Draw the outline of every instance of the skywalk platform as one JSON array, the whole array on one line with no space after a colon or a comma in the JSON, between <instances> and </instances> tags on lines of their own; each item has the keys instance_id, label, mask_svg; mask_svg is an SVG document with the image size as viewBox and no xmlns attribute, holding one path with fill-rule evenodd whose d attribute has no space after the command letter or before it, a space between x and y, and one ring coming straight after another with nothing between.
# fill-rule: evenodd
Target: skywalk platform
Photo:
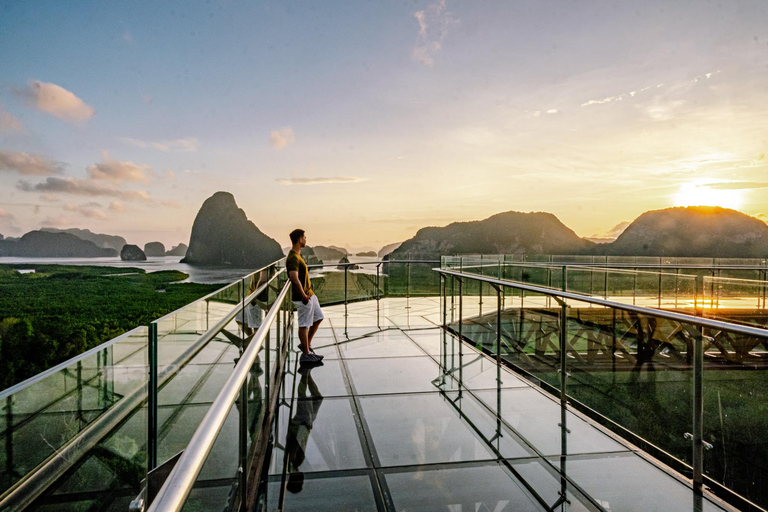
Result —
<instances>
[{"instance_id":1,"label":"skywalk platform","mask_svg":"<svg viewBox=\"0 0 768 512\"><path fill-rule=\"evenodd\" d=\"M502 366L498 383L496 362L464 343L459 357L458 340L439 329L440 304L438 298L386 299L323 308L327 317L313 341L316 352L325 356L324 365L302 371L295 347L289 358L278 410L266 495L267 510L360 511L413 510L490 511L562 510L651 511L734 510L710 495L696 499L689 481L569 407L564 410L559 400Z\"/></svg>"}]
</instances>

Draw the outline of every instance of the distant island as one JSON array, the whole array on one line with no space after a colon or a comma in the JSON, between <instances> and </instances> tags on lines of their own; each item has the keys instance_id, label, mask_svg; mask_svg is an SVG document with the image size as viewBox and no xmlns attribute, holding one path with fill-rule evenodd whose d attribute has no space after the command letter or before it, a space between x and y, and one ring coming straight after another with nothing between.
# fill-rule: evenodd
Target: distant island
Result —
<instances>
[{"instance_id":1,"label":"distant island","mask_svg":"<svg viewBox=\"0 0 768 512\"><path fill-rule=\"evenodd\" d=\"M377 256L377 252L373 251L365 251L367 252L362 252L356 253L356 256L363 257L375 257Z\"/></svg>"},{"instance_id":2,"label":"distant island","mask_svg":"<svg viewBox=\"0 0 768 512\"><path fill-rule=\"evenodd\" d=\"M283 252L278 242L264 234L247 217L244 211L238 207L232 194L219 191L204 201L194 221L188 250L181 262L196 265L206 265L229 266L248 268L257 268L273 262L283 257Z\"/></svg>"},{"instance_id":3,"label":"distant island","mask_svg":"<svg viewBox=\"0 0 768 512\"><path fill-rule=\"evenodd\" d=\"M420 229L414 238L406 241L390 254L390 259L436 259L442 255L461 254L579 254L588 253L595 244L581 238L563 224L551 213L537 212L533 213L503 212L481 221L457 222L444 227L429 227Z\"/></svg>"},{"instance_id":4,"label":"distant island","mask_svg":"<svg viewBox=\"0 0 768 512\"><path fill-rule=\"evenodd\" d=\"M43 227L40 231L55 233L69 233L81 239L93 242L95 244L99 247L106 248L111 248L119 252L127 242L123 237L113 235L94 233L87 229L70 228L68 229L60 229L48 227Z\"/></svg>"},{"instance_id":5,"label":"distant island","mask_svg":"<svg viewBox=\"0 0 768 512\"><path fill-rule=\"evenodd\" d=\"M115 257L119 254L116 249L99 247L94 242L82 239L72 234L64 232L30 231L17 240L0 240L0 256L20 257L73 258Z\"/></svg>"},{"instance_id":6,"label":"distant island","mask_svg":"<svg viewBox=\"0 0 768 512\"><path fill-rule=\"evenodd\" d=\"M578 236L550 213L539 212L533 213L509 212L501 213L480 221L452 223L444 227L421 228L414 238L406 241L390 255L390 259L433 259L442 255L461 254L549 254L651 256L726 257L735 258L768 258L768 226L762 221L734 210L717 207L678 207L646 212L632 222L615 241L597 244Z\"/></svg>"},{"instance_id":7,"label":"distant island","mask_svg":"<svg viewBox=\"0 0 768 512\"><path fill-rule=\"evenodd\" d=\"M595 246L592 254L619 255L687 257L743 258L768 258L768 225L762 221L734 210L718 207L679 207L646 212L633 221L614 242Z\"/></svg>"},{"instance_id":8,"label":"distant island","mask_svg":"<svg viewBox=\"0 0 768 512\"><path fill-rule=\"evenodd\" d=\"M349 254L345 249L334 246L327 247L320 245L316 246L313 246L313 250L319 259L325 261L338 261Z\"/></svg>"}]
</instances>

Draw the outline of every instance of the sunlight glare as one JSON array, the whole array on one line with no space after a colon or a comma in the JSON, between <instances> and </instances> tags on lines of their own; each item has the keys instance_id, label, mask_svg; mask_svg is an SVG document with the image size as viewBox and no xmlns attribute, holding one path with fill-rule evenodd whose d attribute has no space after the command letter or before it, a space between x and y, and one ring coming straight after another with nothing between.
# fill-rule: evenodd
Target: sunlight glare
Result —
<instances>
[{"instance_id":1,"label":"sunlight glare","mask_svg":"<svg viewBox=\"0 0 768 512\"><path fill-rule=\"evenodd\" d=\"M675 206L680 206L684 207L693 206L716 206L733 209L739 209L743 203L743 190L737 190L718 189L710 188L707 184L693 183L686 183L681 185L679 191L674 197Z\"/></svg>"}]
</instances>

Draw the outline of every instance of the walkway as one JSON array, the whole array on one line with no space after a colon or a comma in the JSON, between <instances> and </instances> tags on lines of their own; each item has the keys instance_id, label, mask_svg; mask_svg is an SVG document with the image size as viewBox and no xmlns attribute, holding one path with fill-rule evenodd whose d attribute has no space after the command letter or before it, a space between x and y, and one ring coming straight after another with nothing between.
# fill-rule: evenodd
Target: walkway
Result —
<instances>
[{"instance_id":1,"label":"walkway","mask_svg":"<svg viewBox=\"0 0 768 512\"><path fill-rule=\"evenodd\" d=\"M562 412L559 401L503 368L498 390L496 363L467 345L463 345L462 387L455 372L446 374L440 366L446 346L457 346L454 338L443 339L439 324L438 298L411 298L361 302L344 306L325 307L326 319L312 344L325 358L324 365L308 371L298 369L296 351L291 356L282 392L284 399L279 412L267 494L268 510L359 511L380 510L517 511L537 510L694 511L694 499L689 484L627 443L574 411ZM705 498L700 510L731 510L713 499ZM565 484L568 503L554 507Z\"/></svg>"}]
</instances>

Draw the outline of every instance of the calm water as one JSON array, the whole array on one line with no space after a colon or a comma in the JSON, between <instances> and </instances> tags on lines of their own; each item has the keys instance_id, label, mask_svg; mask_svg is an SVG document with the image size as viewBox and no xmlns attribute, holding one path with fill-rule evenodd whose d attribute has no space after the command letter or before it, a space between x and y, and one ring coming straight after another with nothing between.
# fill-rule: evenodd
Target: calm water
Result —
<instances>
[{"instance_id":1,"label":"calm water","mask_svg":"<svg viewBox=\"0 0 768 512\"><path fill-rule=\"evenodd\" d=\"M165 270L176 270L186 273L190 277L184 282L207 283L228 283L233 281L257 269L226 267L205 267L193 266L178 262L181 258L177 256L167 256L165 257L150 257L145 261L123 261L118 257L90 258L33 258L11 257L0 257L0 264L81 265L92 266L125 267L140 268L150 272ZM360 257L350 256L350 261L354 263L377 261L376 257ZM375 265L364 265L361 270L375 274L376 270ZM334 262L324 262L330 265Z\"/></svg>"}]
</instances>

